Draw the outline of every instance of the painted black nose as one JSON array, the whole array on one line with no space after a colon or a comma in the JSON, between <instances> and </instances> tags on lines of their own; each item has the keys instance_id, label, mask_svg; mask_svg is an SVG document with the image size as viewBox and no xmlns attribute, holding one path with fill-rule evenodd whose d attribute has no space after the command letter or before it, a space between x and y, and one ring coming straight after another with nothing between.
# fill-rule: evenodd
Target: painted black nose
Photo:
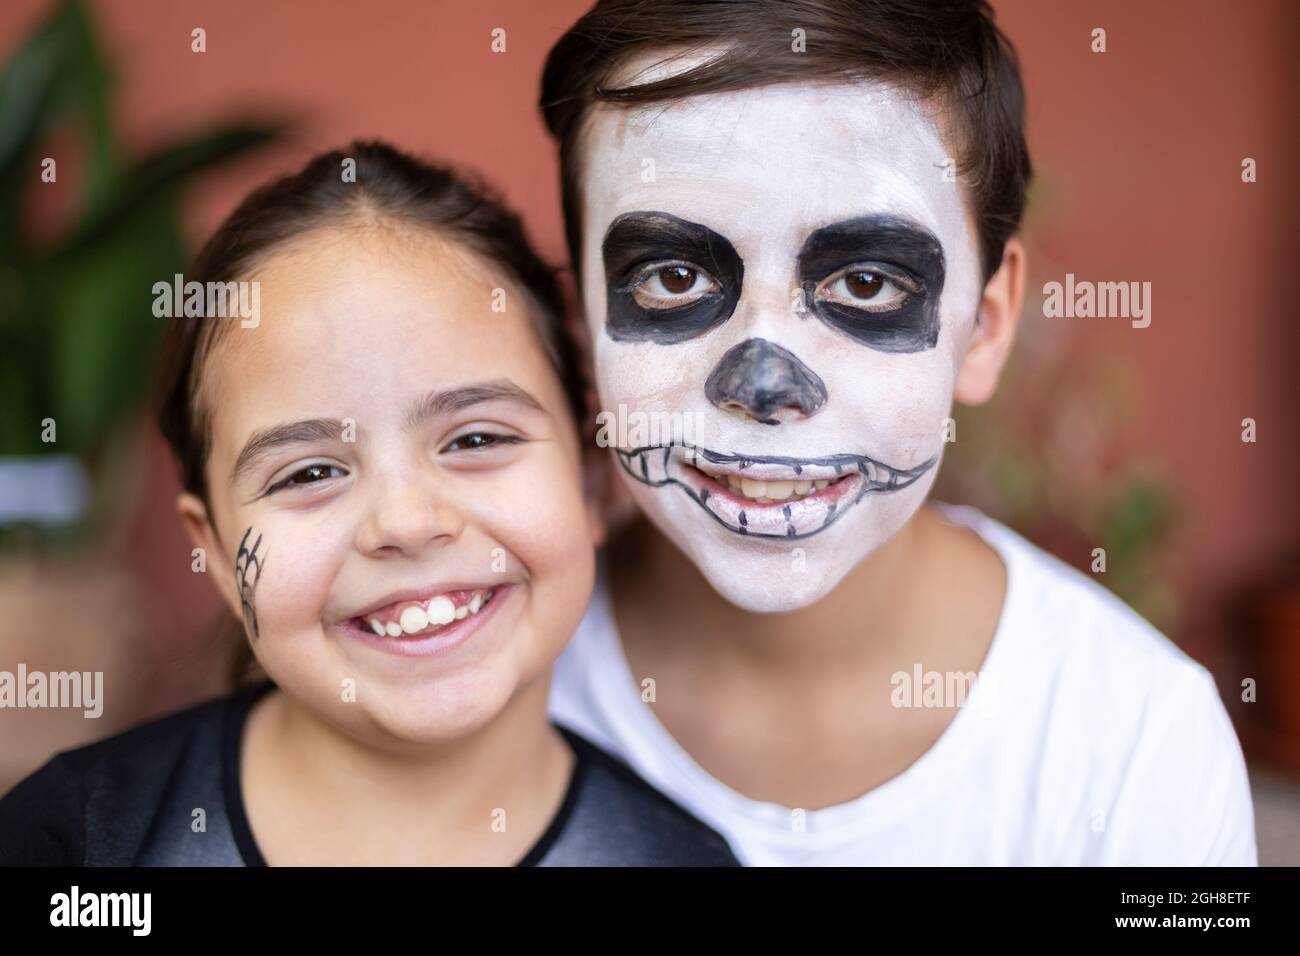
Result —
<instances>
[{"instance_id":1,"label":"painted black nose","mask_svg":"<svg viewBox=\"0 0 1300 956\"><path fill-rule=\"evenodd\" d=\"M780 424L774 415L784 409L795 409L804 417L814 414L827 401L828 393L823 381L791 352L775 344L762 339L749 339L727 350L705 382L706 395L713 404L721 409L739 411L764 424Z\"/></svg>"}]
</instances>

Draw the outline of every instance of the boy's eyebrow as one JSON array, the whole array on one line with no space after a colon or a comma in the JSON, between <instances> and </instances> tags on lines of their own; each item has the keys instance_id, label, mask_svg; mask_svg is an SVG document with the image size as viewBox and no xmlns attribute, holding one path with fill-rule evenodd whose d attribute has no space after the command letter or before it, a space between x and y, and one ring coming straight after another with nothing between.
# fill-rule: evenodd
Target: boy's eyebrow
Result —
<instances>
[{"instance_id":1,"label":"boy's eyebrow","mask_svg":"<svg viewBox=\"0 0 1300 956\"><path fill-rule=\"evenodd\" d=\"M927 228L911 219L891 214L872 214L839 221L815 230L807 237L797 259L802 276L819 278L857 258L885 257L917 273L938 291L942 288L945 270L943 247L937 236Z\"/></svg>"},{"instance_id":2,"label":"boy's eyebrow","mask_svg":"<svg viewBox=\"0 0 1300 956\"><path fill-rule=\"evenodd\" d=\"M509 401L543 412L543 406L528 392L506 379L501 379L430 392L413 405L406 417L406 427L414 428L431 418L490 401ZM232 483L239 480L260 458L274 449L287 444L341 441L346 423L337 419L316 418L286 423L255 432L248 440L239 454L232 470Z\"/></svg>"}]
</instances>

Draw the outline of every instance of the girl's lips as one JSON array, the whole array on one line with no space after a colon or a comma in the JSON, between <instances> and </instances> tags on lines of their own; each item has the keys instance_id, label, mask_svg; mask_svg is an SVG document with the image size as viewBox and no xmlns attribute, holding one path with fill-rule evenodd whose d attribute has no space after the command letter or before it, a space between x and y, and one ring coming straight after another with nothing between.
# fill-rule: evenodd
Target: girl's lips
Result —
<instances>
[{"instance_id":1,"label":"girl's lips","mask_svg":"<svg viewBox=\"0 0 1300 956\"><path fill-rule=\"evenodd\" d=\"M465 643L495 615L500 605L504 603L515 590L513 583L492 588L477 613L467 614L435 629L410 635L391 636L387 633L380 635L355 617L338 626L343 633L372 647L398 656L421 657L447 653Z\"/></svg>"}]
</instances>

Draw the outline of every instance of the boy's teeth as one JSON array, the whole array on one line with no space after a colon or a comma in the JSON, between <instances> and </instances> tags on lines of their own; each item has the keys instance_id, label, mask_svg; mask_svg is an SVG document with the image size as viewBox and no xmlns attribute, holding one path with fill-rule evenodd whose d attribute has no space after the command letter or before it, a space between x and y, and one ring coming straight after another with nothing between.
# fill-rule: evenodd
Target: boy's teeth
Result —
<instances>
[{"instance_id":1,"label":"boy's teeth","mask_svg":"<svg viewBox=\"0 0 1300 956\"><path fill-rule=\"evenodd\" d=\"M746 498L771 502L781 502L794 498L803 497L828 487L832 483L830 479L812 481L802 480L781 480L763 481L726 474L715 478L731 490Z\"/></svg>"},{"instance_id":2,"label":"boy's teeth","mask_svg":"<svg viewBox=\"0 0 1300 956\"><path fill-rule=\"evenodd\" d=\"M378 636L384 636L387 632L384 624L377 620L372 618L369 623L371 627Z\"/></svg>"},{"instance_id":3,"label":"boy's teeth","mask_svg":"<svg viewBox=\"0 0 1300 956\"><path fill-rule=\"evenodd\" d=\"M400 636L403 632L401 626L396 622L388 622L386 625L387 636L394 637Z\"/></svg>"},{"instance_id":4,"label":"boy's teeth","mask_svg":"<svg viewBox=\"0 0 1300 956\"><path fill-rule=\"evenodd\" d=\"M480 609L482 605L482 596L476 592L471 599L469 605L470 613L477 613Z\"/></svg>"}]
</instances>

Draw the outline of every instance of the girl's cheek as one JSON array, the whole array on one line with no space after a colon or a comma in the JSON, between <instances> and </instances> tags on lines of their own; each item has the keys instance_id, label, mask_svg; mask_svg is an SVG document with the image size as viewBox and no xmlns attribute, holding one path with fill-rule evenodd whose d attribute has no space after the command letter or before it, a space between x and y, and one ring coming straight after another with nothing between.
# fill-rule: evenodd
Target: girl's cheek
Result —
<instances>
[{"instance_id":1,"label":"girl's cheek","mask_svg":"<svg viewBox=\"0 0 1300 956\"><path fill-rule=\"evenodd\" d=\"M562 566L584 550L594 552L584 507L580 471L569 460L562 447L557 444L545 448L528 462L506 469L498 476L476 488L474 521L493 539L513 554L533 577Z\"/></svg>"},{"instance_id":2,"label":"girl's cheek","mask_svg":"<svg viewBox=\"0 0 1300 956\"><path fill-rule=\"evenodd\" d=\"M330 520L324 513L310 515L249 509L249 514L240 516L243 526L239 533L240 548L235 553L235 582L238 588L246 626L255 643L272 641L319 626L337 570L346 555L347 532L343 522Z\"/></svg>"}]
</instances>

